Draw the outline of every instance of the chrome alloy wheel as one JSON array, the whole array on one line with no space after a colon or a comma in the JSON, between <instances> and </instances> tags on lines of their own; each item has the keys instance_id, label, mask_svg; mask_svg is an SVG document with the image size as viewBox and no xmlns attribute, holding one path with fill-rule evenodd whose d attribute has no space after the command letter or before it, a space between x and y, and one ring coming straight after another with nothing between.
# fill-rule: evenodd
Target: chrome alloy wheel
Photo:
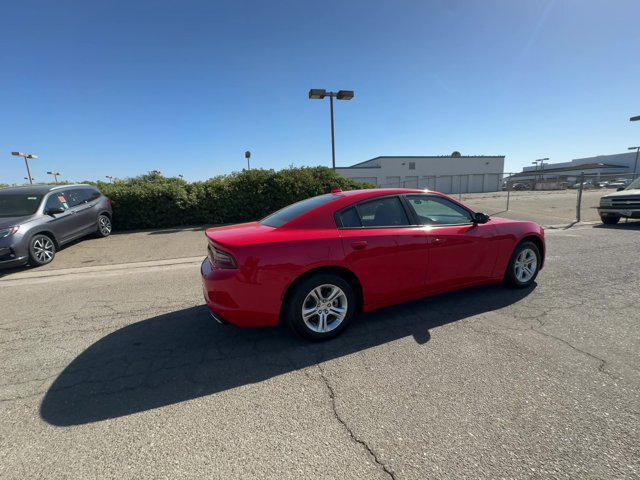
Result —
<instances>
[{"instance_id":1,"label":"chrome alloy wheel","mask_svg":"<svg viewBox=\"0 0 640 480\"><path fill-rule=\"evenodd\" d=\"M112 228L110 219L104 215L99 217L99 227L100 231L103 236L108 236L111 232Z\"/></svg>"},{"instance_id":2,"label":"chrome alloy wheel","mask_svg":"<svg viewBox=\"0 0 640 480\"><path fill-rule=\"evenodd\" d=\"M47 237L40 237L35 240L33 247L34 254L37 260L42 264L50 262L53 258L54 254L54 245L52 241Z\"/></svg>"},{"instance_id":3,"label":"chrome alloy wheel","mask_svg":"<svg viewBox=\"0 0 640 480\"><path fill-rule=\"evenodd\" d=\"M517 256L514 266L516 279L522 283L527 283L535 274L538 266L538 262L536 254L531 248L525 248Z\"/></svg>"},{"instance_id":4,"label":"chrome alloy wheel","mask_svg":"<svg viewBox=\"0 0 640 480\"><path fill-rule=\"evenodd\" d=\"M315 333L325 333L333 330L341 324L347 315L348 307L348 302L344 291L335 285L329 284L324 284L314 288L306 297L302 305L302 318L306 326Z\"/></svg>"}]
</instances>

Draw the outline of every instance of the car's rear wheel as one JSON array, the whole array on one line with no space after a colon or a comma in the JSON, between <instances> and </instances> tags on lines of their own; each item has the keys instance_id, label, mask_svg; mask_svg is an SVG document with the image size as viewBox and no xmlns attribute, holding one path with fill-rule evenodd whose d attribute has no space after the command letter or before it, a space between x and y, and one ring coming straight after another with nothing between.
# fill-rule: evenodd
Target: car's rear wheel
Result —
<instances>
[{"instance_id":1,"label":"car's rear wheel","mask_svg":"<svg viewBox=\"0 0 640 480\"><path fill-rule=\"evenodd\" d=\"M613 225L618 223L621 217L619 216L603 216L605 215L601 216L602 223L609 225Z\"/></svg>"},{"instance_id":2,"label":"car's rear wheel","mask_svg":"<svg viewBox=\"0 0 640 480\"><path fill-rule=\"evenodd\" d=\"M56 251L55 243L53 241L48 235L38 234L33 236L29 244L29 263L33 266L40 266L48 264L54 259Z\"/></svg>"},{"instance_id":3,"label":"car's rear wheel","mask_svg":"<svg viewBox=\"0 0 640 480\"><path fill-rule=\"evenodd\" d=\"M515 249L509 262L505 276L505 283L511 286L519 288L524 288L530 286L535 280L538 274L541 264L541 254L536 244L530 241L526 241L519 244Z\"/></svg>"},{"instance_id":4,"label":"car's rear wheel","mask_svg":"<svg viewBox=\"0 0 640 480\"><path fill-rule=\"evenodd\" d=\"M310 277L294 287L287 310L288 323L294 331L303 337L312 340L323 340L335 337L346 328L353 317L355 310L355 298L353 289L349 282L337 275L331 274L318 274Z\"/></svg>"},{"instance_id":5,"label":"car's rear wheel","mask_svg":"<svg viewBox=\"0 0 640 480\"><path fill-rule=\"evenodd\" d=\"M98 222L97 235L100 237L106 237L110 235L112 231L112 226L111 219L107 215L101 214L98 218Z\"/></svg>"}]
</instances>

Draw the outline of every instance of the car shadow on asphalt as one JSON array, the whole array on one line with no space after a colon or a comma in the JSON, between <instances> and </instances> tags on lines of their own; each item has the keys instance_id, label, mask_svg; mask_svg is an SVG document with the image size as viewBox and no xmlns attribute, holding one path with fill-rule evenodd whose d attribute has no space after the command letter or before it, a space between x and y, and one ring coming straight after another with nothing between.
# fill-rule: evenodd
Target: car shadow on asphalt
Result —
<instances>
[{"instance_id":1,"label":"car shadow on asphalt","mask_svg":"<svg viewBox=\"0 0 640 480\"><path fill-rule=\"evenodd\" d=\"M294 337L282 328L243 329L218 325L209 316L205 306L193 307L157 316L124 327L104 337L89 347L70 363L53 383L45 395L40 408L41 417L48 423L58 426L79 425L119 417L173 404L258 382L410 336L423 345L429 341L431 329L479 314L500 309L520 301L535 289L507 289L498 285L471 289L407 303L361 316L338 338L323 343L309 343Z\"/></svg>"}]
</instances>

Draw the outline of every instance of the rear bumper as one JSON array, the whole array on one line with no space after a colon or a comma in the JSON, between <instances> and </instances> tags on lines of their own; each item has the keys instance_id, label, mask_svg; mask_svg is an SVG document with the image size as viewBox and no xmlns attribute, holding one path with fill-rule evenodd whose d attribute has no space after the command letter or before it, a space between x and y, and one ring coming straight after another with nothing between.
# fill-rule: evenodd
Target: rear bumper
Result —
<instances>
[{"instance_id":1,"label":"rear bumper","mask_svg":"<svg viewBox=\"0 0 640 480\"><path fill-rule=\"evenodd\" d=\"M277 308L267 309L259 308L261 303L259 300L264 286L257 283L251 283L243 279L239 269L214 269L206 256L201 265L201 274L203 285L203 296L212 316L218 323L228 323L242 327L253 327L274 326L278 324L279 312Z\"/></svg>"}]
</instances>

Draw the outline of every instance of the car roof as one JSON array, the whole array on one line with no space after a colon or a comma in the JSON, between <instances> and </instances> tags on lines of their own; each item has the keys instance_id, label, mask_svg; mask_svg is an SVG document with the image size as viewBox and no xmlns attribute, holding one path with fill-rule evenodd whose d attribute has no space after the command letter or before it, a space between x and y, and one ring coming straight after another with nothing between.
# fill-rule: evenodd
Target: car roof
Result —
<instances>
[{"instance_id":1,"label":"car roof","mask_svg":"<svg viewBox=\"0 0 640 480\"><path fill-rule=\"evenodd\" d=\"M52 191L74 187L83 187L96 188L91 185L85 184L67 184L63 185L31 185L25 186L11 187L0 189L0 194L23 194L44 195Z\"/></svg>"},{"instance_id":2,"label":"car roof","mask_svg":"<svg viewBox=\"0 0 640 480\"><path fill-rule=\"evenodd\" d=\"M370 189L352 190L339 192L335 192L335 194L349 198L351 200L359 200L381 196L398 194L421 193L430 192L425 189L392 188L376 188L374 189Z\"/></svg>"}]
</instances>

